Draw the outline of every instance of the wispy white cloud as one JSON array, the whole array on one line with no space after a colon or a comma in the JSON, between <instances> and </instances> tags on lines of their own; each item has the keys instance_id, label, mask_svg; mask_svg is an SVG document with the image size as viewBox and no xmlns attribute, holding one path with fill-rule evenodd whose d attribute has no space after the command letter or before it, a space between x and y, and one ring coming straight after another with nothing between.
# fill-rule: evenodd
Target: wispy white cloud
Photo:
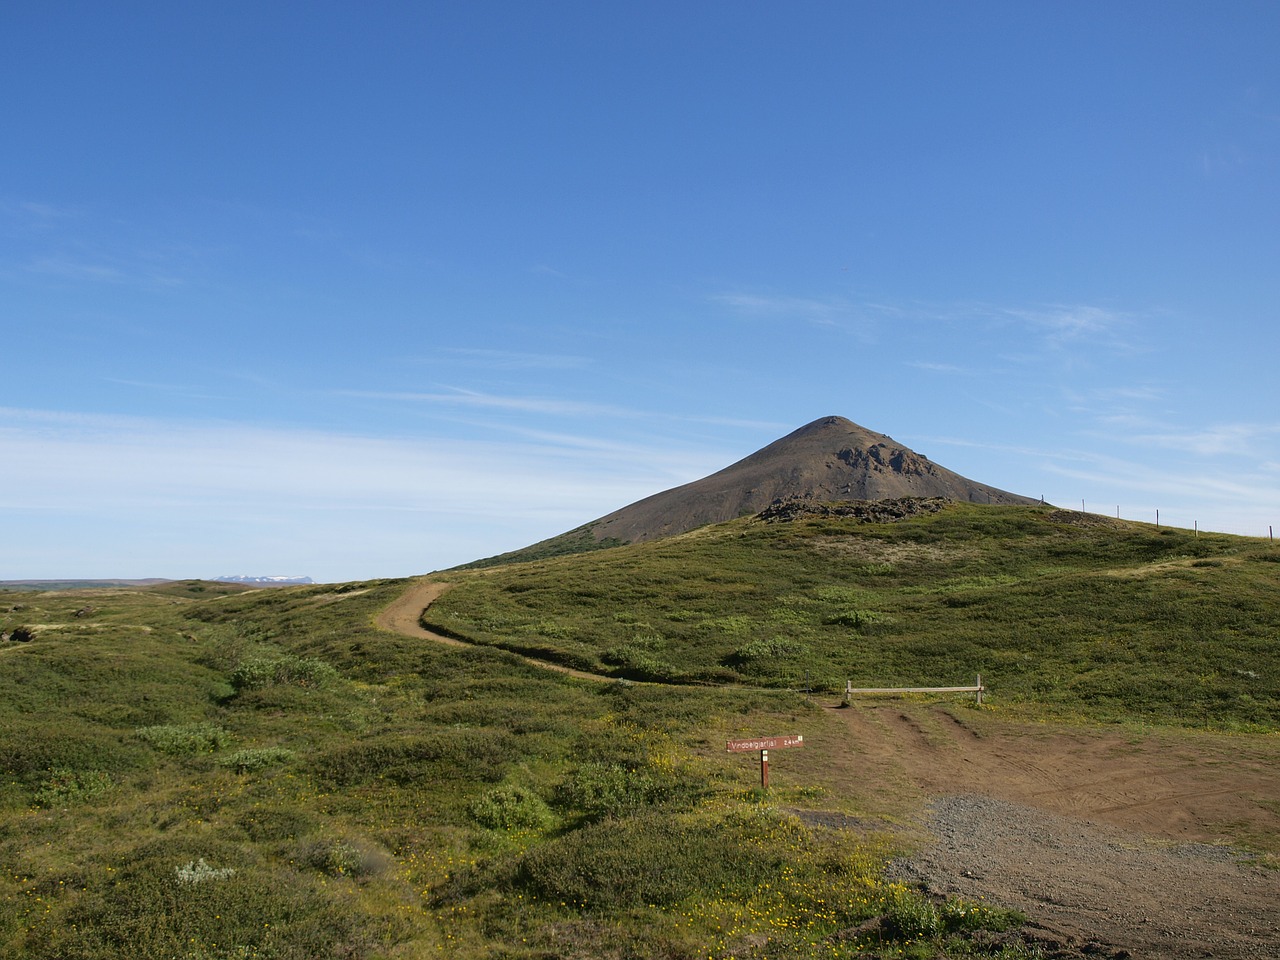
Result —
<instances>
[{"instance_id":1,"label":"wispy white cloud","mask_svg":"<svg viewBox=\"0 0 1280 960\"><path fill-rule=\"evenodd\" d=\"M1077 460L1088 461L1093 459L1092 455L1086 453L1060 449L1050 451L1043 447L1023 444L998 443L965 437L938 435L925 435L918 442L982 451L1008 458L1027 458L1048 457L1058 460Z\"/></svg>"},{"instance_id":2,"label":"wispy white cloud","mask_svg":"<svg viewBox=\"0 0 1280 960\"><path fill-rule=\"evenodd\" d=\"M1255 429L1212 429L1189 435L1161 434L1163 453L1148 455L1127 431L1084 433L1086 445L1049 447L1032 444L1000 444L947 436L926 437L926 443L991 454L972 462L1002 464L1003 478L979 476L962 468L961 473L1030 495L1044 495L1049 502L1077 509L1083 499L1088 510L1113 515L1118 505L1122 518L1152 521L1158 508L1164 523L1246 535L1263 535L1268 524L1280 525L1280 485L1277 481L1277 459L1265 442L1231 448L1230 443L1243 437L1258 440L1276 436L1276 430L1263 427ZM1234 453L1227 466L1222 460L1226 453Z\"/></svg>"},{"instance_id":3,"label":"wispy white cloud","mask_svg":"<svg viewBox=\"0 0 1280 960\"><path fill-rule=\"evenodd\" d=\"M536 275L549 277L560 280L573 281L578 279L561 270L544 263L538 263L528 267L528 273Z\"/></svg>"},{"instance_id":4,"label":"wispy white cloud","mask_svg":"<svg viewBox=\"0 0 1280 960\"><path fill-rule=\"evenodd\" d=\"M857 305L841 298L817 298L736 293L719 293L711 296L709 300L748 315L799 320L818 325L830 325L858 319Z\"/></svg>"},{"instance_id":5,"label":"wispy white cloud","mask_svg":"<svg viewBox=\"0 0 1280 960\"><path fill-rule=\"evenodd\" d=\"M497 409L521 413L563 416L591 416L629 417L636 415L622 407L545 397L504 396L462 388L447 387L444 391L423 392L407 391L373 391L351 390L336 391L337 395L398 402L447 405L474 408Z\"/></svg>"},{"instance_id":6,"label":"wispy white cloud","mask_svg":"<svg viewBox=\"0 0 1280 960\"><path fill-rule=\"evenodd\" d=\"M1136 346L1128 339L1136 323L1136 317L1123 311L1086 304L1049 304L1037 306L990 306L977 309L1003 326L1014 325L1039 336L1047 346L1058 349L1075 345L1104 343L1112 350L1133 350Z\"/></svg>"},{"instance_id":7,"label":"wispy white cloud","mask_svg":"<svg viewBox=\"0 0 1280 960\"><path fill-rule=\"evenodd\" d=\"M955 364L927 361L907 361L905 365L917 369L932 372L954 374L969 374L973 372Z\"/></svg>"},{"instance_id":8,"label":"wispy white cloud","mask_svg":"<svg viewBox=\"0 0 1280 960\"><path fill-rule=\"evenodd\" d=\"M1063 392L1063 407L1075 414L1111 429L1153 429L1161 423L1160 417L1171 393L1165 385L1135 383L1080 389L1071 384Z\"/></svg>"},{"instance_id":9,"label":"wispy white cloud","mask_svg":"<svg viewBox=\"0 0 1280 960\"><path fill-rule=\"evenodd\" d=\"M1241 175L1274 162L1277 139L1280 134L1280 111L1274 101L1274 92L1258 86L1248 86L1239 90L1222 105L1213 128L1218 135L1217 139L1203 147L1198 154L1200 169L1206 179Z\"/></svg>"},{"instance_id":10,"label":"wispy white cloud","mask_svg":"<svg viewBox=\"0 0 1280 960\"><path fill-rule=\"evenodd\" d=\"M1280 424L1228 423L1211 426L1203 429L1185 431L1169 430L1137 434L1132 437L1133 442L1145 445L1189 452L1198 456L1219 456L1231 454L1251 457L1268 445L1274 445L1275 438L1280 437Z\"/></svg>"},{"instance_id":11,"label":"wispy white cloud","mask_svg":"<svg viewBox=\"0 0 1280 960\"><path fill-rule=\"evenodd\" d=\"M1169 394L1167 386L1156 384L1130 384L1124 385L1098 388L1092 391L1093 398L1102 402L1131 402L1147 404L1165 401Z\"/></svg>"},{"instance_id":12,"label":"wispy white cloud","mask_svg":"<svg viewBox=\"0 0 1280 960\"><path fill-rule=\"evenodd\" d=\"M791 429L795 426L772 421L688 413L673 413L548 397L534 397L495 394L458 387L449 387L439 391L399 391L349 390L335 391L335 395L400 403L437 405L478 411L503 411L520 415L562 417L571 421L592 420L613 420L670 424L695 424L755 431ZM506 421L499 427L511 433L559 441L569 436L589 437L592 445L598 442L594 435L557 432L538 426L531 427L521 421ZM486 419L482 424L488 431L499 425Z\"/></svg>"},{"instance_id":13,"label":"wispy white cloud","mask_svg":"<svg viewBox=\"0 0 1280 960\"><path fill-rule=\"evenodd\" d=\"M494 369L531 369L552 370L579 369L592 365L595 361L588 357L577 355L536 353L478 348L446 348L440 351L440 356L463 364Z\"/></svg>"},{"instance_id":14,"label":"wispy white cloud","mask_svg":"<svg viewBox=\"0 0 1280 960\"><path fill-rule=\"evenodd\" d=\"M252 427L227 423L84 415L0 408L0 439L10 480L0 490L0 512L7 528L76 527L76 537L60 539L77 553L95 557L93 570L134 569L140 538L159 541L148 546L148 558L185 544L189 563L210 576L208 556L243 557L235 566L253 568L265 549L287 568L333 580L421 572L526 545L576 526L634 500L710 472L708 451L600 441L570 434L495 440L373 437L322 431ZM0 562L0 578L72 574L30 567L35 554L11 538ZM377 564L360 568L347 558L357 554ZM189 567L145 575L188 575ZM332 531L342 530L357 541L341 542ZM417 531L418 541L406 541L406 528Z\"/></svg>"},{"instance_id":15,"label":"wispy white cloud","mask_svg":"<svg viewBox=\"0 0 1280 960\"><path fill-rule=\"evenodd\" d=\"M1123 431L1130 434L1143 430L1148 430L1158 425L1158 421L1151 417L1137 412L1130 412L1119 411L1111 413L1094 414L1094 421L1105 431L1110 432Z\"/></svg>"},{"instance_id":16,"label":"wispy white cloud","mask_svg":"<svg viewBox=\"0 0 1280 960\"><path fill-rule=\"evenodd\" d=\"M45 224L56 221L73 219L79 216L80 212L77 208L45 202L44 201L12 201L0 203L0 211L12 216L19 216L30 221L34 221L39 224Z\"/></svg>"},{"instance_id":17,"label":"wispy white cloud","mask_svg":"<svg viewBox=\"0 0 1280 960\"><path fill-rule=\"evenodd\" d=\"M1158 509L1163 522L1173 525L1247 535L1263 535L1268 525L1280 523L1280 490L1273 470L1267 470L1265 463L1252 463L1236 471L1223 470L1218 463L1180 459L1161 464L1096 453L1088 458L1061 459L1048 456L1042 461L1046 485L1059 491L1049 499L1072 507L1082 499L1091 511L1112 513L1111 504L1116 504L1123 518L1151 521Z\"/></svg>"},{"instance_id":18,"label":"wispy white cloud","mask_svg":"<svg viewBox=\"0 0 1280 960\"><path fill-rule=\"evenodd\" d=\"M4 267L15 274L55 282L139 287L152 289L181 286L192 265L205 254L182 240L130 220L127 214L108 215L91 207L75 207L36 200L0 201L0 214L22 238L22 253L13 252Z\"/></svg>"},{"instance_id":19,"label":"wispy white cloud","mask_svg":"<svg viewBox=\"0 0 1280 960\"><path fill-rule=\"evenodd\" d=\"M788 318L826 325L856 325L863 329L876 324L941 324L964 328L968 335L985 327L993 333L1015 327L1037 336L1043 344L1058 350L1071 346L1104 343L1111 349L1134 349L1127 339L1140 318L1126 311L1090 304L1001 304L977 301L947 303L906 300L895 302L883 298L861 300L840 296L793 296L730 292L713 295L709 300L750 316Z\"/></svg>"},{"instance_id":20,"label":"wispy white cloud","mask_svg":"<svg viewBox=\"0 0 1280 960\"><path fill-rule=\"evenodd\" d=\"M102 382L135 389L135 390L205 401L216 401L222 403L233 403L236 399L232 391L216 391L194 383L167 382L115 377L103 377Z\"/></svg>"},{"instance_id":21,"label":"wispy white cloud","mask_svg":"<svg viewBox=\"0 0 1280 960\"><path fill-rule=\"evenodd\" d=\"M26 272L47 275L82 282L124 283L128 279L125 273L117 267L100 262L76 260L63 257L38 257L28 262L24 268Z\"/></svg>"},{"instance_id":22,"label":"wispy white cloud","mask_svg":"<svg viewBox=\"0 0 1280 960\"><path fill-rule=\"evenodd\" d=\"M1127 318L1117 312L1087 305L1076 305L1068 306L1058 305L1035 311L1023 311L1022 316L1055 335L1066 339L1112 332L1120 325L1127 322Z\"/></svg>"},{"instance_id":23,"label":"wispy white cloud","mask_svg":"<svg viewBox=\"0 0 1280 960\"><path fill-rule=\"evenodd\" d=\"M164 269L166 257L157 256L141 256L128 264L118 257L73 256L61 254L35 256L19 267L26 274L79 283L93 283L154 288L178 287L186 282L172 271Z\"/></svg>"},{"instance_id":24,"label":"wispy white cloud","mask_svg":"<svg viewBox=\"0 0 1280 960\"><path fill-rule=\"evenodd\" d=\"M758 420L724 417L718 416L694 415L665 416L663 419L714 426L722 426L749 430L754 432L767 431L777 432L794 430L797 425L768 420Z\"/></svg>"}]
</instances>

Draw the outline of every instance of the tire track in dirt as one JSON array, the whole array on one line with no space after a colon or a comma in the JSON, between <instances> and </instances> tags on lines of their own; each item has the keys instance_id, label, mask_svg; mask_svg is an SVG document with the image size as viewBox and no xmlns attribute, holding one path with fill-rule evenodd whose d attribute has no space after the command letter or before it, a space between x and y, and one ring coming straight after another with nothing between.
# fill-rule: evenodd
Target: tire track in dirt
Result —
<instances>
[{"instance_id":1,"label":"tire track in dirt","mask_svg":"<svg viewBox=\"0 0 1280 960\"><path fill-rule=\"evenodd\" d=\"M1260 833L1280 831L1280 815L1256 800L1280 797L1280 738L1254 738L1256 756L1239 756L1239 739L1229 735L1179 731L1129 731L1106 728L1071 728L1009 722L974 712L967 717L965 707L918 703L859 705L835 712L844 716L850 743L856 753L912 769L913 780L929 794L981 791L1056 813L1092 817L1125 829L1156 834L1178 841L1222 842L1224 822L1256 822Z\"/></svg>"}]
</instances>

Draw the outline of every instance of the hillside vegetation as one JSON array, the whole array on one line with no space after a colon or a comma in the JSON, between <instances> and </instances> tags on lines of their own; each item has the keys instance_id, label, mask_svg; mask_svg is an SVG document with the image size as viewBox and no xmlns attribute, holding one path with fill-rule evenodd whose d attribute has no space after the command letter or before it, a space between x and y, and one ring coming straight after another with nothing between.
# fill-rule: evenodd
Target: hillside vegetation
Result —
<instances>
[{"instance_id":1,"label":"hillside vegetation","mask_svg":"<svg viewBox=\"0 0 1280 960\"><path fill-rule=\"evenodd\" d=\"M975 931L988 931L977 955L1028 956L1021 938L989 932L1017 925L1020 918L985 904L934 900L883 877L890 838L807 825L788 810L811 803L849 809L816 784L790 782L766 797L754 786L752 765L727 759L722 739L800 725L809 733L830 724L830 713L789 693L601 683L560 676L496 649L458 649L375 630L372 617L405 589L404 581L242 592L185 582L149 592L122 590L0 595L0 828L0 958L22 960L489 957L855 956L871 944L917 956L970 956Z\"/></svg>"},{"instance_id":2,"label":"hillside vegetation","mask_svg":"<svg viewBox=\"0 0 1280 960\"><path fill-rule=\"evenodd\" d=\"M588 957L1034 956L1014 916L993 904L935 899L886 878L885 863L905 843L867 813L857 792L829 790L820 762L786 766L768 795L758 789L758 767L724 752L725 738L799 732L830 743L843 736L836 692L846 678L868 684L965 682L979 670L993 691L983 715L1023 712L1267 732L1277 730L1277 556L1268 542L1148 528L1037 508L952 506L890 524L804 515L777 523L743 520L665 541L462 574L427 617L477 645L462 649L376 630L373 617L407 588L405 580L250 591L185 581L157 589L0 593L0 959L60 960L253 958ZM584 681L548 671L515 654L520 651L628 678L676 680L676 684ZM839 814L867 818L868 830L831 829ZM833 693L812 699L792 690L806 682Z\"/></svg>"},{"instance_id":3,"label":"hillside vegetation","mask_svg":"<svg viewBox=\"0 0 1280 960\"><path fill-rule=\"evenodd\" d=\"M430 626L456 636L618 677L690 684L740 684L838 691L851 679L855 686L959 685L980 674L1000 703L1102 720L1134 720L1224 728L1274 730L1280 727L1280 670L1275 653L1280 636L1280 547L1263 540L1163 528L1041 506L986 506L954 503L889 524L802 512L790 520L743 519L666 540L456 576L456 585L426 614Z\"/></svg>"}]
</instances>

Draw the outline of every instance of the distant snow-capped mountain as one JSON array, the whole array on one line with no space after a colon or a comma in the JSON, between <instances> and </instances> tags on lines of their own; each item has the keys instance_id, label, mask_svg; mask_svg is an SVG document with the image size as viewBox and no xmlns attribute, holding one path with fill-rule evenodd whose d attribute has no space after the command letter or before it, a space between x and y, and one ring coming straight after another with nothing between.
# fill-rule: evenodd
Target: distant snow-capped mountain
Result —
<instances>
[{"instance_id":1,"label":"distant snow-capped mountain","mask_svg":"<svg viewBox=\"0 0 1280 960\"><path fill-rule=\"evenodd\" d=\"M270 586L299 585L311 584L315 582L308 576L295 577L285 576L262 576L240 575L228 575L214 578L216 582L225 582L249 585Z\"/></svg>"}]
</instances>

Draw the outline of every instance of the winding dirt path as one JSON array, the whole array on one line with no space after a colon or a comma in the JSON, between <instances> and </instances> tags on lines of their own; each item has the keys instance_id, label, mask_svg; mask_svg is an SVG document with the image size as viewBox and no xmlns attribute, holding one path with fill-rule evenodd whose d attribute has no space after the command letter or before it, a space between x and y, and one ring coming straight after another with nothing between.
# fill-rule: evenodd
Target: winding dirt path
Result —
<instances>
[{"instance_id":1,"label":"winding dirt path","mask_svg":"<svg viewBox=\"0 0 1280 960\"><path fill-rule=\"evenodd\" d=\"M471 647L475 645L425 629L421 624L420 619L424 611L437 599L451 588L451 583L423 579L413 582L402 595L381 611L374 619L375 626L380 629L411 637L430 640L456 647ZM613 682L613 678L574 669L563 665L528 657L519 657L525 662L557 673L598 682ZM507 651L512 656L520 655Z\"/></svg>"},{"instance_id":2,"label":"winding dirt path","mask_svg":"<svg viewBox=\"0 0 1280 960\"><path fill-rule=\"evenodd\" d=\"M381 611L374 619L375 626L383 630L411 637L431 640L453 646L464 647L468 645L461 641L429 631L421 626L420 619L423 612L440 596L450 588L450 584L437 581L415 580L404 593Z\"/></svg>"}]
</instances>

